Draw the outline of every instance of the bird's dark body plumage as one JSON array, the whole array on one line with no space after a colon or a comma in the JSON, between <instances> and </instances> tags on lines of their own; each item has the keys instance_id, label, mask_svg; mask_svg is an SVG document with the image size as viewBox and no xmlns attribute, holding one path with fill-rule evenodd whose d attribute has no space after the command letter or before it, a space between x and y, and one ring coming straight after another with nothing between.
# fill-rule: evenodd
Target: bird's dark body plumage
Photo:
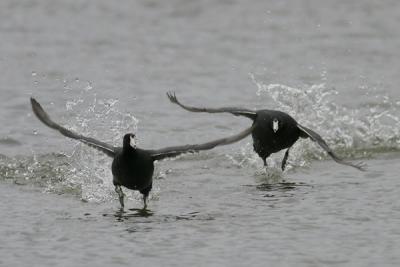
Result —
<instances>
[{"instance_id":1,"label":"bird's dark body plumage","mask_svg":"<svg viewBox=\"0 0 400 267\"><path fill-rule=\"evenodd\" d=\"M287 114L279 111L269 110L260 110L256 112L257 115L254 121L254 128L252 132L253 144L254 149L257 154L263 159L264 159L270 156L270 154L275 153L283 149L291 147L298 139L302 133L297 126L297 122L293 118ZM277 132L273 132L272 123L275 118L280 122L279 129Z\"/></svg>"},{"instance_id":2,"label":"bird's dark body plumage","mask_svg":"<svg viewBox=\"0 0 400 267\"><path fill-rule=\"evenodd\" d=\"M154 170L154 161L150 153L142 149L138 149L132 150L128 148L115 156L112 163L113 184L117 186L117 185L121 185L127 188L132 190L145 191L152 186L152 178Z\"/></svg>"},{"instance_id":3,"label":"bird's dark body plumage","mask_svg":"<svg viewBox=\"0 0 400 267\"><path fill-rule=\"evenodd\" d=\"M293 118L289 114L275 110L257 110L255 111L242 108L231 107L223 108L202 108L185 105L178 101L177 96L173 93L168 93L167 95L171 102L178 105L184 109L191 112L222 113L230 113L236 116L245 116L253 121L252 129L253 146L254 150L264 162L266 166L266 159L272 154L287 148L281 167L283 171L285 168L290 149L299 138L309 138L319 144L336 162L345 165L351 166L360 170L364 169L363 164L361 163L354 164L341 159L333 152L319 134L301 125Z\"/></svg>"},{"instance_id":4,"label":"bird's dark body plumage","mask_svg":"<svg viewBox=\"0 0 400 267\"><path fill-rule=\"evenodd\" d=\"M113 183L115 186L115 190L118 194L121 205L124 208L124 195L121 188L123 186L129 189L139 191L143 196L145 207L147 197L152 188L153 175L154 169L154 162L160 160L167 158L174 157L183 153L191 153L211 149L217 146L230 144L238 141L249 135L252 131L252 127L232 136L211 141L206 143L180 146L176 146L153 150L147 150L138 148L131 143L136 135L128 133L124 135L122 147L115 147L90 137L86 137L69 130L51 120L49 116L35 99L31 98L31 103L34 114L47 126L58 131L64 136L78 140L104 153L113 159L112 165Z\"/></svg>"}]
</instances>

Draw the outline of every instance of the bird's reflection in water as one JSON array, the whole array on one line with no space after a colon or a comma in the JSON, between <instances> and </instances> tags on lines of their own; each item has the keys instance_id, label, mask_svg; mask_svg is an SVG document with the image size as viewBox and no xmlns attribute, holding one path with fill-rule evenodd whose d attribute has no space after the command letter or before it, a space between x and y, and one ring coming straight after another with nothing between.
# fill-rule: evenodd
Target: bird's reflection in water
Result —
<instances>
[{"instance_id":1,"label":"bird's reflection in water","mask_svg":"<svg viewBox=\"0 0 400 267\"><path fill-rule=\"evenodd\" d=\"M272 198L277 197L287 197L292 196L294 195L294 191L309 187L313 187L314 186L305 183L299 182L300 183L294 182L288 182L284 180L282 180L282 181L274 183L264 183L256 185L256 188L260 191L265 192L269 192L263 196Z\"/></svg>"},{"instance_id":2,"label":"bird's reflection in water","mask_svg":"<svg viewBox=\"0 0 400 267\"><path fill-rule=\"evenodd\" d=\"M292 182L285 180L286 176L284 172L277 168L271 168L267 170L264 168L256 171L253 177L256 181L258 183L254 185L246 185L255 188L261 192L269 192L263 196L266 197L283 197L292 196L295 191L301 190L307 188L312 188L313 185L302 182Z\"/></svg>"},{"instance_id":3,"label":"bird's reflection in water","mask_svg":"<svg viewBox=\"0 0 400 267\"><path fill-rule=\"evenodd\" d=\"M180 215L176 215L158 214L150 210L146 209L131 209L127 210L119 209L111 214L103 214L104 217L114 217L117 222L123 222L127 226L126 231L131 233L140 232L147 232L153 230L153 226L158 225L158 226L162 223L173 223L181 221L190 221L194 220L203 221L208 221L213 220L216 218L209 214L203 214L199 212L195 211Z\"/></svg>"},{"instance_id":4,"label":"bird's reflection in water","mask_svg":"<svg viewBox=\"0 0 400 267\"><path fill-rule=\"evenodd\" d=\"M281 181L282 182L274 183L263 183L256 186L256 188L260 190L261 191L276 191L274 190L281 191L289 191L298 189L300 187L312 187L312 185L300 182L300 183L293 182Z\"/></svg>"},{"instance_id":5,"label":"bird's reflection in water","mask_svg":"<svg viewBox=\"0 0 400 267\"><path fill-rule=\"evenodd\" d=\"M135 209L133 208L126 211L125 210L121 208L122 209L118 209L114 214L115 219L120 222L128 220L131 218L145 218L153 216L154 213L151 210L147 209Z\"/></svg>"},{"instance_id":6,"label":"bird's reflection in water","mask_svg":"<svg viewBox=\"0 0 400 267\"><path fill-rule=\"evenodd\" d=\"M191 212L186 214L178 215L169 215L163 214L155 215L151 210L145 209L129 209L129 212L120 209L114 213L114 216L119 222L131 220L133 221L136 218L135 222L146 222L142 220L139 219L143 218L150 219L145 221L147 222L157 222L155 221L164 222L186 221L193 220L214 220L214 216L207 214L202 214L199 212ZM108 216L105 213L104 216Z\"/></svg>"}]
</instances>

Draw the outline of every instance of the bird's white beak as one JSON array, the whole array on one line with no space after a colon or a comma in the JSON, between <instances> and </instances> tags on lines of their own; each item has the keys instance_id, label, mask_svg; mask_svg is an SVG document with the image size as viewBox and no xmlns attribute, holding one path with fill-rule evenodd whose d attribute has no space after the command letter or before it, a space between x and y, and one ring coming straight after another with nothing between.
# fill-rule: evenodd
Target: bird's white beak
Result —
<instances>
[{"instance_id":1,"label":"bird's white beak","mask_svg":"<svg viewBox=\"0 0 400 267\"><path fill-rule=\"evenodd\" d=\"M130 144L132 148L136 148L137 146L136 140L135 137L130 136Z\"/></svg>"},{"instance_id":2,"label":"bird's white beak","mask_svg":"<svg viewBox=\"0 0 400 267\"><path fill-rule=\"evenodd\" d=\"M276 118L275 120L274 118L272 127L274 132L275 133L278 131L279 127L279 122Z\"/></svg>"}]
</instances>

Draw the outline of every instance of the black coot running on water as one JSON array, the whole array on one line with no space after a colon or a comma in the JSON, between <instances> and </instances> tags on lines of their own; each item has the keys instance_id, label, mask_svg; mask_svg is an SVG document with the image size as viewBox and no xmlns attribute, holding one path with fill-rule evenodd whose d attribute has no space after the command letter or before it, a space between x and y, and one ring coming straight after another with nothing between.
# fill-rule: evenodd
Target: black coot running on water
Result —
<instances>
[{"instance_id":1,"label":"black coot running on water","mask_svg":"<svg viewBox=\"0 0 400 267\"><path fill-rule=\"evenodd\" d=\"M186 145L180 146L168 147L156 150L148 150L137 148L135 140L135 135L131 133L125 134L123 138L123 147L115 147L101 141L75 133L63 127L51 120L49 116L35 99L31 97L31 103L34 114L46 125L51 128L57 130L64 136L78 140L92 147L101 151L113 159L112 165L113 183L118 194L120 203L122 208L124 207L124 194L121 187L122 186L132 190L137 190L143 195L144 209L147 207L147 198L152 188L152 180L154 168L154 161L161 160L167 158L174 157L183 153L191 153L203 150L208 150L217 146L230 144L238 141L249 135L253 131L253 126L235 135L201 144Z\"/></svg>"},{"instance_id":2,"label":"black coot running on water","mask_svg":"<svg viewBox=\"0 0 400 267\"><path fill-rule=\"evenodd\" d=\"M319 134L308 128L299 124L289 115L283 112L274 110L259 110L255 111L246 109L232 107L218 108L201 108L184 105L179 102L175 94L176 93L166 93L171 102L178 105L184 109L191 112L220 113L230 113L237 116L243 116L253 120L253 127L252 131L253 145L254 150L263 161L263 162L266 167L266 160L271 154L287 148L281 166L284 171L289 154L289 151L292 146L299 138L309 138L313 141L318 143L337 163L350 166L362 171L366 169L364 163L352 163L339 158L326 143Z\"/></svg>"}]
</instances>

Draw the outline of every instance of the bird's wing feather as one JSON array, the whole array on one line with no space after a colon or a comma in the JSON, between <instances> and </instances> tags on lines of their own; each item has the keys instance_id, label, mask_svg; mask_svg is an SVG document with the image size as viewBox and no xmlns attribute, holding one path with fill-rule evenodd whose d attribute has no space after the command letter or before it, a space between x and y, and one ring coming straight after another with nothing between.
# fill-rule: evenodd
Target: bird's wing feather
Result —
<instances>
[{"instance_id":1,"label":"bird's wing feather","mask_svg":"<svg viewBox=\"0 0 400 267\"><path fill-rule=\"evenodd\" d=\"M361 162L357 163L352 163L344 160L337 156L322 138L319 134L308 128L299 124L298 123L298 128L304 133L313 141L318 143L320 147L324 149L332 158L334 160L338 163L341 164L353 167L364 172L366 167L364 163Z\"/></svg>"},{"instance_id":2,"label":"bird's wing feather","mask_svg":"<svg viewBox=\"0 0 400 267\"><path fill-rule=\"evenodd\" d=\"M213 108L202 108L194 107L182 104L177 98L174 92L168 92L167 96L171 102L178 105L184 109L191 112L195 112L216 113L230 113L237 116L244 116L249 118L253 120L256 118L256 112L251 110L240 108L233 107Z\"/></svg>"},{"instance_id":3,"label":"bird's wing feather","mask_svg":"<svg viewBox=\"0 0 400 267\"><path fill-rule=\"evenodd\" d=\"M174 157L184 153L192 153L197 152L203 150L208 150L218 146L226 145L231 144L240 140L244 138L250 134L253 130L253 126L235 135L201 144L186 145L180 146L169 147L157 150L149 150L154 160L160 160L165 158Z\"/></svg>"},{"instance_id":4,"label":"bird's wing feather","mask_svg":"<svg viewBox=\"0 0 400 267\"><path fill-rule=\"evenodd\" d=\"M38 117L38 119L46 125L51 128L59 131L63 135L70 138L78 140L86 144L103 152L109 156L114 157L118 148L114 147L110 145L90 137L86 137L82 135L73 132L63 127L51 120L48 114L44 110L38 102L33 98L31 98L31 103L34 114Z\"/></svg>"}]
</instances>

